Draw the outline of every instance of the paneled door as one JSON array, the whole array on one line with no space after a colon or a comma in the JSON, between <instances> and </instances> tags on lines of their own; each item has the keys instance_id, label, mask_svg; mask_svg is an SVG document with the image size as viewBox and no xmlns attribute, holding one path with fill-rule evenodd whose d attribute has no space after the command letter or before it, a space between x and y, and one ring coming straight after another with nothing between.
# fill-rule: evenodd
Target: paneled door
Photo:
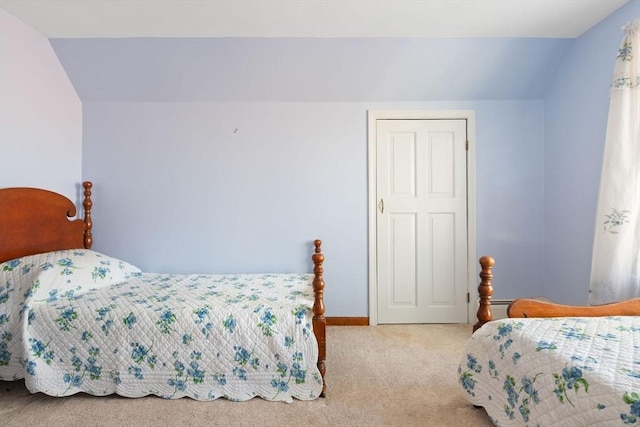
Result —
<instances>
[{"instance_id":1,"label":"paneled door","mask_svg":"<svg viewBox=\"0 0 640 427\"><path fill-rule=\"evenodd\" d=\"M378 323L467 323L467 244L467 148L466 119L448 120L376 120L376 193L377 285Z\"/></svg>"}]
</instances>

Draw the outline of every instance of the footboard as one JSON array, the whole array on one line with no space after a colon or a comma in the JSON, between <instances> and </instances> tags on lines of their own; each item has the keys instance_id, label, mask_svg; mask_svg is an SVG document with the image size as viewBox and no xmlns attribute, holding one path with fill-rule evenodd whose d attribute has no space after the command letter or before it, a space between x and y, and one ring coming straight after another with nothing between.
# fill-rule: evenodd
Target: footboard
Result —
<instances>
[{"instance_id":1,"label":"footboard","mask_svg":"<svg viewBox=\"0 0 640 427\"><path fill-rule=\"evenodd\" d=\"M323 268L324 256L321 252L321 240L314 240L315 252L312 256L314 267L313 271L314 275L313 285L315 298L313 308L314 317L313 318L313 329L318 345L318 360L317 365L323 380L323 386L321 396L324 397L326 389L325 375L326 371L326 324L324 298L324 289L325 285L323 277Z\"/></svg>"}]
</instances>

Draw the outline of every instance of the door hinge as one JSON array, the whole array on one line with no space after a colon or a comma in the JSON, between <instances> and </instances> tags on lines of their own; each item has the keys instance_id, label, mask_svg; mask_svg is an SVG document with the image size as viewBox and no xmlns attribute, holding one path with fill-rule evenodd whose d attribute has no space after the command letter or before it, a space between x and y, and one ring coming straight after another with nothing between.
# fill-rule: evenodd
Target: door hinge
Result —
<instances>
[{"instance_id":1,"label":"door hinge","mask_svg":"<svg viewBox=\"0 0 640 427\"><path fill-rule=\"evenodd\" d=\"M468 151L469 149L469 141L467 141L469 140L465 141L465 150Z\"/></svg>"},{"instance_id":2,"label":"door hinge","mask_svg":"<svg viewBox=\"0 0 640 427\"><path fill-rule=\"evenodd\" d=\"M470 294L471 293L467 292L467 303L470 303Z\"/></svg>"}]
</instances>

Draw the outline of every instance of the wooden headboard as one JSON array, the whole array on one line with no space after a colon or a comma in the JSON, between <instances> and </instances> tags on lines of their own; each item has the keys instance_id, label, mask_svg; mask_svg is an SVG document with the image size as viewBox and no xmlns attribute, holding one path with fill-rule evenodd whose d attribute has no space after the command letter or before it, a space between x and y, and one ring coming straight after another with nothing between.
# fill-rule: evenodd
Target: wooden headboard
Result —
<instances>
[{"instance_id":1,"label":"wooden headboard","mask_svg":"<svg viewBox=\"0 0 640 427\"><path fill-rule=\"evenodd\" d=\"M640 298L634 298L607 304L590 306L564 305L546 301L526 298L521 298L513 301L508 307L507 314L509 318L521 318L585 317L620 316L640 316ZM479 307L477 313L477 322L473 327L474 332L492 319L491 306L491 300L493 293L492 281L493 277L492 270L495 263L494 258L487 256L482 256L479 261L481 266L480 277L481 281L478 287L479 301Z\"/></svg>"},{"instance_id":2,"label":"wooden headboard","mask_svg":"<svg viewBox=\"0 0 640 427\"><path fill-rule=\"evenodd\" d=\"M92 183L87 181L82 183L84 188L84 198L83 202L84 214L83 219L73 219L76 215L76 207L73 202L63 195L46 190L34 188L8 188L0 189L0 262L34 254L66 249L85 248L90 250L92 243L92 225L91 212L92 206L91 193Z\"/></svg>"}]
</instances>

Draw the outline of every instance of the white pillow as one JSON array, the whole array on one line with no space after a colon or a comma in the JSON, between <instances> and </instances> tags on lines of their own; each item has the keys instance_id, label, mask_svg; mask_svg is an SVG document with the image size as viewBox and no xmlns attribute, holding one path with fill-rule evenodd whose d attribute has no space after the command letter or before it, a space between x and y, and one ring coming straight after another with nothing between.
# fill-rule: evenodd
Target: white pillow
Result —
<instances>
[{"instance_id":1,"label":"white pillow","mask_svg":"<svg viewBox=\"0 0 640 427\"><path fill-rule=\"evenodd\" d=\"M141 270L137 267L124 261L88 249L70 249L27 256L0 264L0 282L2 282L2 273L9 273L13 270L13 280L28 281L23 286L33 285L32 292L37 295L36 300L42 299L43 295L47 295L46 299L55 299L59 296L72 297L74 293L82 292L126 281L140 274Z\"/></svg>"}]
</instances>

